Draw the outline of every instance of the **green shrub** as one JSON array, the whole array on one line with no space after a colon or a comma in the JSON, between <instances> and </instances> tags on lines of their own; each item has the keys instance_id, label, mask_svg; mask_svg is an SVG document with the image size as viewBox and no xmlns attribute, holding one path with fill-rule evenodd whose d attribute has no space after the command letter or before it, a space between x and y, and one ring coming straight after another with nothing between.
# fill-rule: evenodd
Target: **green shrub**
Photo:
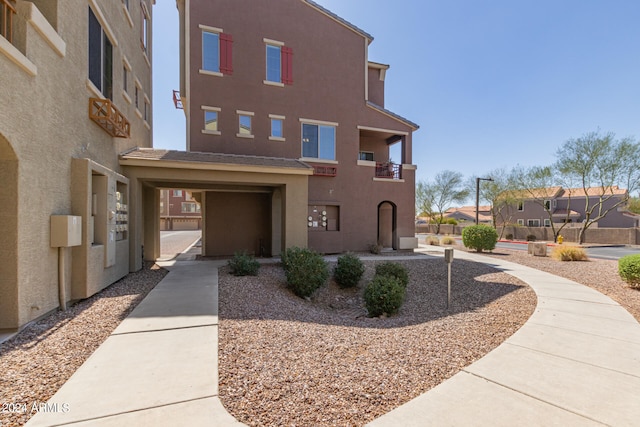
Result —
<instances>
[{"instance_id":1,"label":"green shrub","mask_svg":"<svg viewBox=\"0 0 640 427\"><path fill-rule=\"evenodd\" d=\"M455 240L453 237L449 236L444 236L440 241L441 244L444 245L455 245Z\"/></svg>"},{"instance_id":2,"label":"green shrub","mask_svg":"<svg viewBox=\"0 0 640 427\"><path fill-rule=\"evenodd\" d=\"M505 235L505 239L508 240L513 240L514 238L513 234L509 233Z\"/></svg>"},{"instance_id":3,"label":"green shrub","mask_svg":"<svg viewBox=\"0 0 640 427\"><path fill-rule=\"evenodd\" d=\"M372 254L380 254L383 248L383 246L382 245L378 243L374 243L369 246L369 249Z\"/></svg>"},{"instance_id":4,"label":"green shrub","mask_svg":"<svg viewBox=\"0 0 640 427\"><path fill-rule=\"evenodd\" d=\"M320 287L326 282L330 275L328 267L321 255L309 249L293 247L287 249L283 255L282 259L288 285L296 295L304 298L309 297Z\"/></svg>"},{"instance_id":5,"label":"green shrub","mask_svg":"<svg viewBox=\"0 0 640 427\"><path fill-rule=\"evenodd\" d=\"M334 279L339 286L343 288L355 287L358 283L364 273L365 269L363 262L355 255L351 253L346 254L338 257L337 264L334 270Z\"/></svg>"},{"instance_id":6,"label":"green shrub","mask_svg":"<svg viewBox=\"0 0 640 427\"><path fill-rule=\"evenodd\" d=\"M376 265L375 274L377 276L381 276L392 277L399 280L399 282L402 286L406 288L408 284L409 280L408 272L405 267L400 264L393 262L384 262Z\"/></svg>"},{"instance_id":7,"label":"green shrub","mask_svg":"<svg viewBox=\"0 0 640 427\"><path fill-rule=\"evenodd\" d=\"M551 253L551 257L559 261L583 261L588 259L587 254L585 250L579 247L573 246L556 246Z\"/></svg>"},{"instance_id":8,"label":"green shrub","mask_svg":"<svg viewBox=\"0 0 640 427\"><path fill-rule=\"evenodd\" d=\"M530 234L526 236L526 241L531 242L533 242L537 240L536 236L532 234Z\"/></svg>"},{"instance_id":9,"label":"green shrub","mask_svg":"<svg viewBox=\"0 0 640 427\"><path fill-rule=\"evenodd\" d=\"M397 278L389 276L376 275L372 281L366 287L364 294L365 305L370 317L376 317L386 313L388 315L395 314L401 306L405 297L405 288Z\"/></svg>"},{"instance_id":10,"label":"green shrub","mask_svg":"<svg viewBox=\"0 0 640 427\"><path fill-rule=\"evenodd\" d=\"M439 246L440 242L440 240L435 236L428 236L426 239L426 244L435 246Z\"/></svg>"},{"instance_id":11,"label":"green shrub","mask_svg":"<svg viewBox=\"0 0 640 427\"><path fill-rule=\"evenodd\" d=\"M492 227L483 224L465 227L462 232L462 238L464 246L470 249L474 249L478 252L482 252L484 250L490 251L494 249L496 245L498 237L496 230Z\"/></svg>"},{"instance_id":12,"label":"green shrub","mask_svg":"<svg viewBox=\"0 0 640 427\"><path fill-rule=\"evenodd\" d=\"M256 276L260 267L260 263L251 255L247 254L245 250L241 252L236 252L233 258L228 261L228 264L231 270L231 274L238 276Z\"/></svg>"},{"instance_id":13,"label":"green shrub","mask_svg":"<svg viewBox=\"0 0 640 427\"><path fill-rule=\"evenodd\" d=\"M618 270L621 278L628 283L630 287L636 288L640 288L640 254L634 254L625 256L619 259L618 264Z\"/></svg>"}]
</instances>

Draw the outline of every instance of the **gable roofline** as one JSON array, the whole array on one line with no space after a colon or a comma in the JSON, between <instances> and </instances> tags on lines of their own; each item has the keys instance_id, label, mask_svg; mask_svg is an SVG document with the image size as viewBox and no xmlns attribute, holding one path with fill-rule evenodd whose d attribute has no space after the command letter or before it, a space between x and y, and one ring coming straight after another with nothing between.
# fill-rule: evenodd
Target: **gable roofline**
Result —
<instances>
[{"instance_id":1,"label":"gable roofline","mask_svg":"<svg viewBox=\"0 0 640 427\"><path fill-rule=\"evenodd\" d=\"M374 37L368 33L334 13L312 0L300 0L306 4L335 21L368 40L369 45L374 39Z\"/></svg>"},{"instance_id":2,"label":"gable roofline","mask_svg":"<svg viewBox=\"0 0 640 427\"><path fill-rule=\"evenodd\" d=\"M400 122L410 127L414 131L419 130L419 125L405 118L370 101L366 101L367 106Z\"/></svg>"}]
</instances>

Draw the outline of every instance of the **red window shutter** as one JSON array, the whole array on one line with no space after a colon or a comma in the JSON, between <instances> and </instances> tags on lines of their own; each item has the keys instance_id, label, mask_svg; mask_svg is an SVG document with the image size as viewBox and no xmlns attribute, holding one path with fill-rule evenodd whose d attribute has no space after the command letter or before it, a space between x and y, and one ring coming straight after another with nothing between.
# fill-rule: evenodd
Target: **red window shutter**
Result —
<instances>
[{"instance_id":1,"label":"red window shutter","mask_svg":"<svg viewBox=\"0 0 640 427\"><path fill-rule=\"evenodd\" d=\"M291 48L286 46L281 46L281 54L282 76L282 83L288 85L293 85L292 62L293 53Z\"/></svg>"},{"instance_id":2,"label":"red window shutter","mask_svg":"<svg viewBox=\"0 0 640 427\"><path fill-rule=\"evenodd\" d=\"M220 71L222 74L233 75L232 47L233 41L232 35L224 33L220 33Z\"/></svg>"}]
</instances>

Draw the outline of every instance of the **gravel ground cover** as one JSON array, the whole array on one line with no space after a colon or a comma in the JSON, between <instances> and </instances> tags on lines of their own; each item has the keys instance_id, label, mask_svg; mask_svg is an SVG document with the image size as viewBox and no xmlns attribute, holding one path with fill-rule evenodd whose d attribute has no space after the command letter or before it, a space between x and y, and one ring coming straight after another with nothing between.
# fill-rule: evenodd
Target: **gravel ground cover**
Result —
<instances>
[{"instance_id":1,"label":"gravel ground cover","mask_svg":"<svg viewBox=\"0 0 640 427\"><path fill-rule=\"evenodd\" d=\"M70 307L64 312L58 311L30 325L14 337L0 345L0 418L0 427L24 425L33 414L34 404L45 403L107 338L118 325L168 272L155 265L148 264L141 271L131 274L97 294Z\"/></svg>"},{"instance_id":2,"label":"gravel ground cover","mask_svg":"<svg viewBox=\"0 0 640 427\"><path fill-rule=\"evenodd\" d=\"M364 261L367 269L358 289L342 290L333 283L322 288L310 301L299 298L286 288L284 274L278 265L262 265L259 277L233 277L223 268L220 274L219 293L219 375L220 397L227 410L240 421L252 426L357 426L362 425L421 394L450 377L497 346L516 331L530 316L536 305L536 296L529 287L513 277L481 264L460 260L453 263L452 304L450 311L446 307L446 266L441 259L422 259L399 261L409 269L410 279L405 303L397 315L386 318L367 318L362 301L362 288L373 276L375 261Z\"/></svg>"},{"instance_id":3,"label":"gravel ground cover","mask_svg":"<svg viewBox=\"0 0 640 427\"><path fill-rule=\"evenodd\" d=\"M608 296L621 305L634 316L640 322L640 290L631 288L620 278L618 271L618 261L594 259L586 261L564 262L556 261L549 257L540 257L530 256L524 251L497 249L486 255L496 257L544 271L569 279L588 286Z\"/></svg>"}]
</instances>

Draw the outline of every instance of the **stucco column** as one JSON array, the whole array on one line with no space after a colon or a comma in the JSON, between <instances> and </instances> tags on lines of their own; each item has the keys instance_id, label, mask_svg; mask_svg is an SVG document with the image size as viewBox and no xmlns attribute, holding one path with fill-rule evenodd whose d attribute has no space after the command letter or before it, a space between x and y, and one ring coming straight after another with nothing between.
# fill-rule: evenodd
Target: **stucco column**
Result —
<instances>
[{"instance_id":1,"label":"stucco column","mask_svg":"<svg viewBox=\"0 0 640 427\"><path fill-rule=\"evenodd\" d=\"M156 261L160 256L160 228L159 213L160 191L158 188L143 187L143 221L144 235L143 239L144 245L144 261Z\"/></svg>"}]
</instances>

